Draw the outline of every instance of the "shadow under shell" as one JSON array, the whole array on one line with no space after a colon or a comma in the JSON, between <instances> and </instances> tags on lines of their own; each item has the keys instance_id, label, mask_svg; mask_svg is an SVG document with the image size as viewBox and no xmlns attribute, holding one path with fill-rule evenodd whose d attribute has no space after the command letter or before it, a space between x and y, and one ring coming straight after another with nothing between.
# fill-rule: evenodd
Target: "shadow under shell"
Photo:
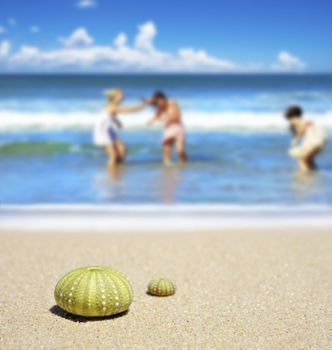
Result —
<instances>
[{"instance_id":1,"label":"shadow under shell","mask_svg":"<svg viewBox=\"0 0 332 350\"><path fill-rule=\"evenodd\" d=\"M49 310L51 313L55 315L71 321L74 322L81 322L79 323L98 321L109 320L118 318L123 317L127 315L129 311L128 310L121 313L109 316L103 317L86 317L72 314L63 310L62 308L57 305L53 305Z\"/></svg>"}]
</instances>

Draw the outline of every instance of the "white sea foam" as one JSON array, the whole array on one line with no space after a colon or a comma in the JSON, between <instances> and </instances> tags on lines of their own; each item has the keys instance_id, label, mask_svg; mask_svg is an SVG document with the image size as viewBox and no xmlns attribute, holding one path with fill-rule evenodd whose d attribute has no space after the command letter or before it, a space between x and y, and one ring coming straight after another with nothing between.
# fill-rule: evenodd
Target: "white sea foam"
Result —
<instances>
[{"instance_id":1,"label":"white sea foam","mask_svg":"<svg viewBox=\"0 0 332 350\"><path fill-rule=\"evenodd\" d=\"M189 110L184 112L184 120L187 130L192 131L246 131L250 132L261 131L278 132L287 130L287 125L281 113L261 112L256 112L216 111L212 112L200 111L191 111ZM99 119L102 112L91 112L79 111L62 113L60 112L22 112L1 110L0 113L0 132L11 132L41 130L57 131L66 130L89 130L93 128L95 121ZM151 113L144 112L137 114L120 116L125 128L129 130L147 129L147 120L151 117ZM332 130L332 110L322 114L312 114L307 117L315 121L320 125L328 130Z\"/></svg>"},{"instance_id":2,"label":"white sea foam","mask_svg":"<svg viewBox=\"0 0 332 350\"><path fill-rule=\"evenodd\" d=\"M62 205L2 206L0 213L0 230L13 230L50 232L50 226L54 230L60 231L83 232L96 231L109 232L113 231L140 232L149 229L156 233L171 230L194 232L200 230L234 228L238 229L247 228L262 228L267 229L267 234L271 228L281 229L279 228L309 227L313 229L321 227L332 227L331 206L323 206L305 205L296 207L271 205L262 206L226 205L175 205L169 206L161 205L157 206L147 205L135 206L83 205Z\"/></svg>"}]
</instances>

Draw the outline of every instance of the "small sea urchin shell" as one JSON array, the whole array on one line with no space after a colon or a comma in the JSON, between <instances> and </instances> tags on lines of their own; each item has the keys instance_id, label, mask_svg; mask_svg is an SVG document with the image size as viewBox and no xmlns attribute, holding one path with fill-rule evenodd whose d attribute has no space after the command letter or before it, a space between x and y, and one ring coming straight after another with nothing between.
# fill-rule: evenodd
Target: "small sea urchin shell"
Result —
<instances>
[{"instance_id":1,"label":"small sea urchin shell","mask_svg":"<svg viewBox=\"0 0 332 350\"><path fill-rule=\"evenodd\" d=\"M162 296L160 297L169 296L175 294L176 288L173 282L168 279L164 278L158 278L160 279L155 279L151 281L148 285L148 294L156 296Z\"/></svg>"},{"instance_id":2,"label":"small sea urchin shell","mask_svg":"<svg viewBox=\"0 0 332 350\"><path fill-rule=\"evenodd\" d=\"M109 267L89 266L76 269L70 272L60 279L55 288L54 295L57 305L66 311L75 315L90 317L104 317L127 311L133 299L133 290L131 284L123 273Z\"/></svg>"}]
</instances>

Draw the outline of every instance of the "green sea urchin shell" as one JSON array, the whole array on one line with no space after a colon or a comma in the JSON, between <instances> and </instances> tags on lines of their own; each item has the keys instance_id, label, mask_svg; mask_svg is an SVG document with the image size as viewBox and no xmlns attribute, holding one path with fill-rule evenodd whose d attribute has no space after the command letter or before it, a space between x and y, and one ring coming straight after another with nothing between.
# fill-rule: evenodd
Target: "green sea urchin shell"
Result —
<instances>
[{"instance_id":1,"label":"green sea urchin shell","mask_svg":"<svg viewBox=\"0 0 332 350\"><path fill-rule=\"evenodd\" d=\"M76 269L70 272L60 279L55 288L54 295L57 305L66 311L75 315L90 317L104 317L127 311L133 299L133 290L131 284L123 273L109 267L89 266Z\"/></svg>"},{"instance_id":2,"label":"green sea urchin shell","mask_svg":"<svg viewBox=\"0 0 332 350\"><path fill-rule=\"evenodd\" d=\"M174 294L175 294L176 288L173 282L165 278L158 278L160 279L155 279L151 281L148 285L148 293L151 295L164 297L165 296L170 296Z\"/></svg>"}]
</instances>

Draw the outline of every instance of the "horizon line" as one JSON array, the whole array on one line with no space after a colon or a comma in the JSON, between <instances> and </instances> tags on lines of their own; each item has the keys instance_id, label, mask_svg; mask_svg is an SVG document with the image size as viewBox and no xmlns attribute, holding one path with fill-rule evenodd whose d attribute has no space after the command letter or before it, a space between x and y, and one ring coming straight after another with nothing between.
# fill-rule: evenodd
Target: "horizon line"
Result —
<instances>
[{"instance_id":1,"label":"horizon line","mask_svg":"<svg viewBox=\"0 0 332 350\"><path fill-rule=\"evenodd\" d=\"M128 75L137 76L143 75L160 76L177 76L181 75L194 76L229 76L246 75L251 76L255 75L266 76L300 76L323 75L332 75L332 71L322 72L319 71L315 72L314 71L308 72L156 72L100 72L88 71L84 72L66 71L39 71L31 72L33 71L11 72L0 72L0 76L17 75L107 75L130 76Z\"/></svg>"}]
</instances>

